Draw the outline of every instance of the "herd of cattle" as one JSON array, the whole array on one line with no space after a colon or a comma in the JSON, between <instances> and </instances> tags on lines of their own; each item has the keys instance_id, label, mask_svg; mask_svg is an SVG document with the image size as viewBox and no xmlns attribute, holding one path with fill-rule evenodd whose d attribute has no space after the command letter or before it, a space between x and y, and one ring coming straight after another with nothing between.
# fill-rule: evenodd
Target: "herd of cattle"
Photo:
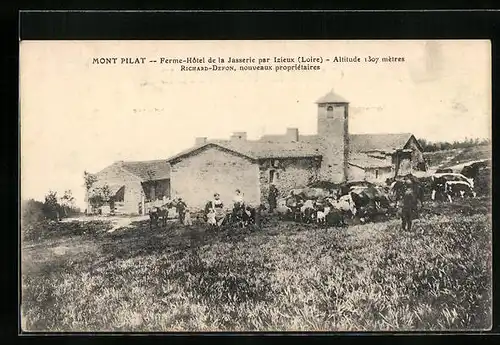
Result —
<instances>
[{"instance_id":1,"label":"herd of cattle","mask_svg":"<svg viewBox=\"0 0 500 345\"><path fill-rule=\"evenodd\" d=\"M282 220L290 220L298 222L323 224L331 226L346 226L348 220L357 220L362 223L392 216L396 214L406 192L410 189L415 198L415 203L422 207L425 196L429 196L431 201L452 202L457 198L474 198L477 194L474 187L474 179L460 174L449 172L435 173L429 180L424 181L410 174L390 180L384 187L365 181L351 181L343 183L332 188L314 188L310 187L291 190L288 196L277 200L276 208L270 210L263 205L256 207L245 205L228 211L219 223L210 222L210 216L207 208L199 214L193 217L215 227L226 225L243 227L250 224L260 225L266 212L276 214ZM151 225L163 223L165 227L169 211L158 208L150 212ZM186 216L190 220L189 210L186 210L187 214L183 214L180 218L185 225Z\"/></svg>"},{"instance_id":2,"label":"herd of cattle","mask_svg":"<svg viewBox=\"0 0 500 345\"><path fill-rule=\"evenodd\" d=\"M288 219L308 223L314 223L342 226L346 226L346 219L352 219L356 218L362 223L388 217L396 214L406 190L411 189L415 198L416 204L423 205L425 196L430 192L431 201L439 201L452 202L456 198L476 197L473 180L460 174L447 173L433 175L429 186L411 174L397 179L386 186L379 186L366 181L359 181L347 182L339 186L336 190L317 188L307 188L299 190L292 190L289 197L279 200L276 211L281 219ZM425 189L430 187L431 191Z\"/></svg>"}]
</instances>

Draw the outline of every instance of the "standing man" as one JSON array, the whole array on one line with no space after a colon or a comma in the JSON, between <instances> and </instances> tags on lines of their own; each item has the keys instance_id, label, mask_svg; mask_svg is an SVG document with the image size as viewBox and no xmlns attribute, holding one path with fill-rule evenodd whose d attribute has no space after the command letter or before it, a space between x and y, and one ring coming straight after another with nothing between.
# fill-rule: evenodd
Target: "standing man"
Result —
<instances>
[{"instance_id":1,"label":"standing man","mask_svg":"<svg viewBox=\"0 0 500 345\"><path fill-rule=\"evenodd\" d=\"M279 192L275 185L273 184L272 183L269 190L268 199L270 213L274 213L272 212L276 209L277 203L277 198L279 194Z\"/></svg>"},{"instance_id":2,"label":"standing man","mask_svg":"<svg viewBox=\"0 0 500 345\"><path fill-rule=\"evenodd\" d=\"M415 194L409 183L407 181L406 185L406 189L403 195L402 206L402 214L401 212L402 220L402 230L411 230L412 225L412 221L414 220L416 214L417 208L417 199Z\"/></svg>"},{"instance_id":3,"label":"standing man","mask_svg":"<svg viewBox=\"0 0 500 345\"><path fill-rule=\"evenodd\" d=\"M187 204L179 197L177 202L176 204L176 208L177 212L179 215L179 222L182 224L184 224L185 217L185 213L187 208Z\"/></svg>"}]
</instances>

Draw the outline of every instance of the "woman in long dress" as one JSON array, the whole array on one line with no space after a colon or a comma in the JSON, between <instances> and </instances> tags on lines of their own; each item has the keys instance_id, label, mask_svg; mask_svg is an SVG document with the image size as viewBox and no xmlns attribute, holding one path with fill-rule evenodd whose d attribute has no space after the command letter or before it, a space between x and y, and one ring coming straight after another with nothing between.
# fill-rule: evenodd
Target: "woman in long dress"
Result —
<instances>
[{"instance_id":1,"label":"woman in long dress","mask_svg":"<svg viewBox=\"0 0 500 345\"><path fill-rule=\"evenodd\" d=\"M224 205L221 199L220 201L220 196L219 192L214 194L214 198L212 201L212 206L215 212L215 216L217 223L218 226L220 226L224 220L225 216L226 216L223 207L225 206Z\"/></svg>"}]
</instances>

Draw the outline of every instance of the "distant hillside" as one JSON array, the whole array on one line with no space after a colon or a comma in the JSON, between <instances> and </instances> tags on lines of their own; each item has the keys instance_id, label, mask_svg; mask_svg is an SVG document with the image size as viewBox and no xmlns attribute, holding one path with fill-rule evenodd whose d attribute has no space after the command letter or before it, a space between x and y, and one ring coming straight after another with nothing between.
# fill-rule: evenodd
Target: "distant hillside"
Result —
<instances>
[{"instance_id":1,"label":"distant hillside","mask_svg":"<svg viewBox=\"0 0 500 345\"><path fill-rule=\"evenodd\" d=\"M490 145L479 145L474 147L459 149L444 150L432 152L424 152L424 157L430 167L435 167L444 168L467 162L479 160L490 159L492 153Z\"/></svg>"},{"instance_id":2,"label":"distant hillside","mask_svg":"<svg viewBox=\"0 0 500 345\"><path fill-rule=\"evenodd\" d=\"M458 164L470 161L478 160L491 159L492 153L491 146L487 145L483 146L479 146L467 149L464 150L453 159L453 164Z\"/></svg>"},{"instance_id":3,"label":"distant hillside","mask_svg":"<svg viewBox=\"0 0 500 345\"><path fill-rule=\"evenodd\" d=\"M466 149L453 149L449 150L443 150L432 152L424 152L424 158L426 161L429 167L439 167L444 164L446 164L451 161L458 155L463 151Z\"/></svg>"}]
</instances>

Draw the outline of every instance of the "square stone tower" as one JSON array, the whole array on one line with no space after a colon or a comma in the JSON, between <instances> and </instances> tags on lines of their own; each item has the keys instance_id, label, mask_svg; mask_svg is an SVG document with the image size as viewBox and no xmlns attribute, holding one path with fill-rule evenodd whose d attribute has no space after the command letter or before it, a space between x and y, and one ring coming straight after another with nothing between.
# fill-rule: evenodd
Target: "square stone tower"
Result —
<instances>
[{"instance_id":1,"label":"square stone tower","mask_svg":"<svg viewBox=\"0 0 500 345\"><path fill-rule=\"evenodd\" d=\"M318 139L322 152L323 156L320 174L320 179L337 183L342 182L347 180L348 173L349 149L348 118L348 114L349 102L342 97L336 94L332 90L316 102L318 106L318 114L317 118L318 124Z\"/></svg>"}]
</instances>

